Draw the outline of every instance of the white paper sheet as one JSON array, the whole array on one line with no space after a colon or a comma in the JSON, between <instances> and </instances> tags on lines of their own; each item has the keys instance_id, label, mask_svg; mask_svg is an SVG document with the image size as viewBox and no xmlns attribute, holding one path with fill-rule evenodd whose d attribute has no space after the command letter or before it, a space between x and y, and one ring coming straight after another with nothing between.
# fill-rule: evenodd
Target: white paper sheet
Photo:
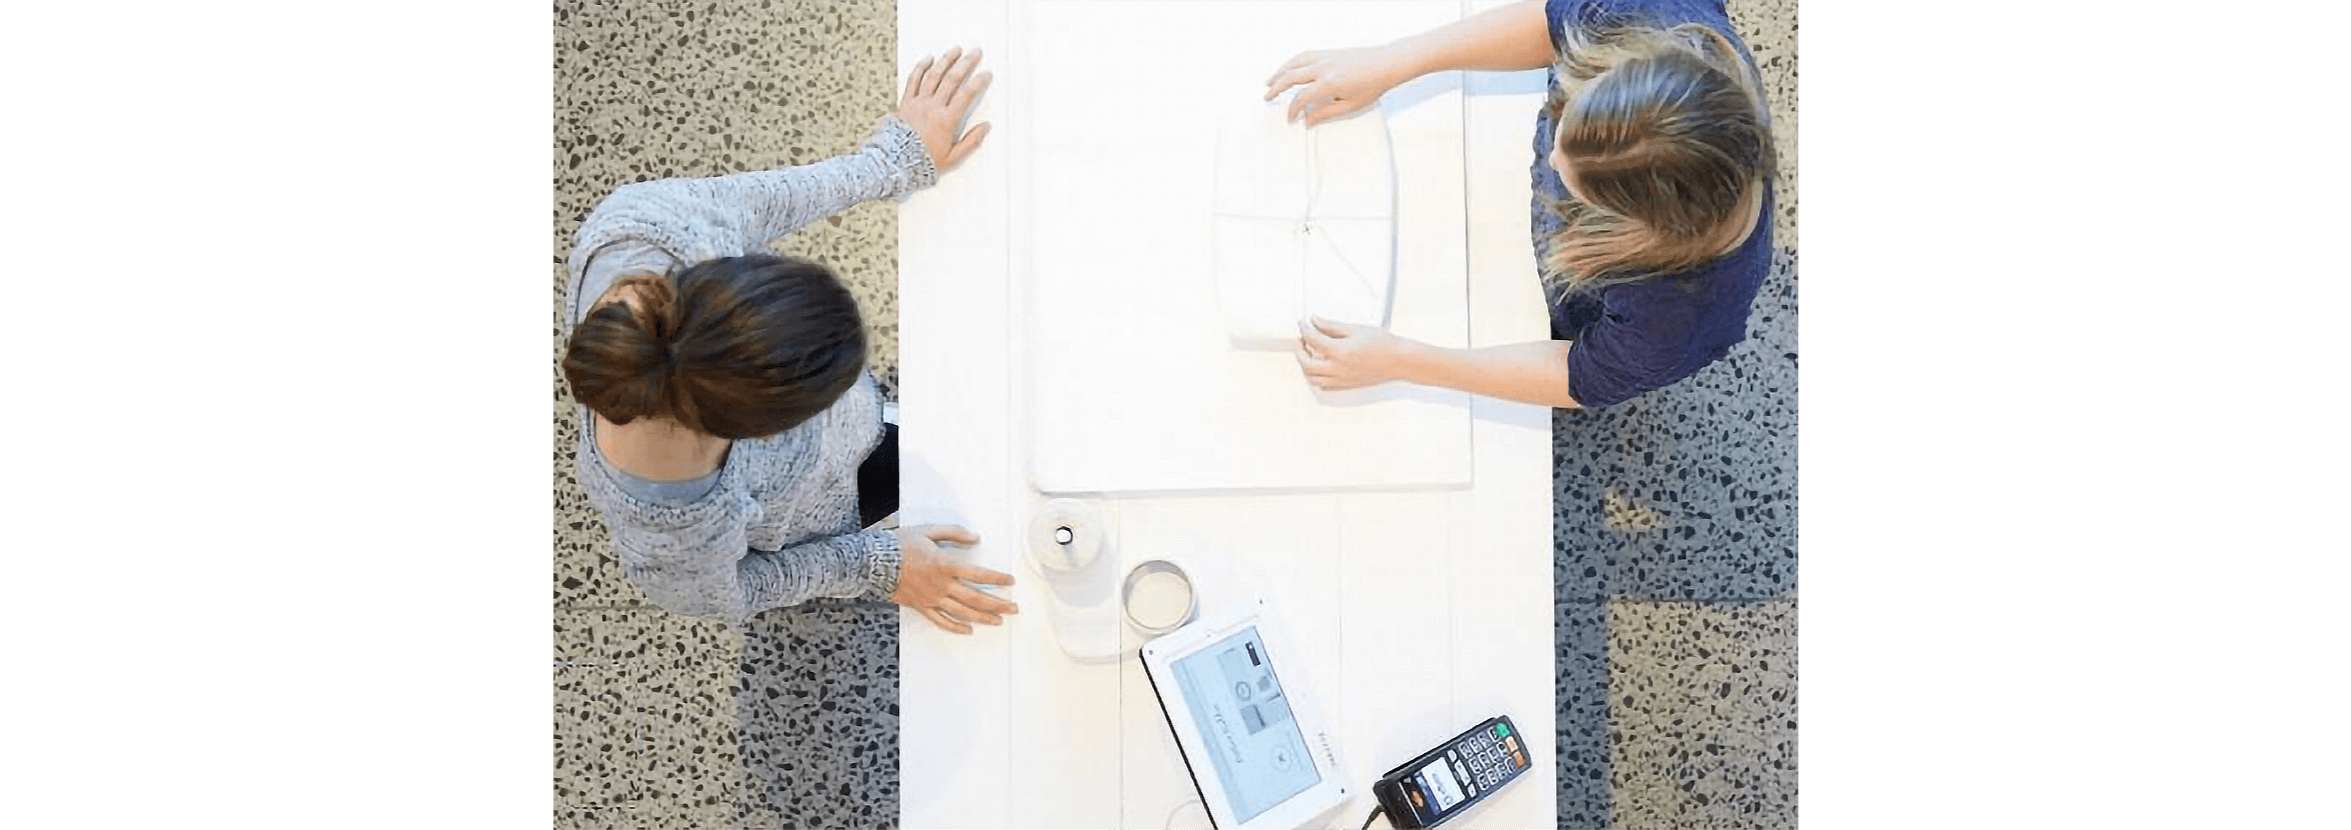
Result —
<instances>
[{"instance_id":1,"label":"white paper sheet","mask_svg":"<svg viewBox=\"0 0 2351 830\"><path fill-rule=\"evenodd\" d=\"M1313 391L1289 351L1235 350L1220 312L1213 249L1219 116L1259 101L1271 71L1310 43L1382 42L1456 19L1454 1L1367 4L1059 3L1035 5L1014 23L1030 32L1017 76L1008 62L996 85L1026 129L1001 133L1017 156L1010 199L1012 277L1025 315L1016 326L1033 483L1048 493L1465 486L1471 477L1469 404L1461 393L1398 383L1333 395ZM1466 346L1466 256L1459 73L1441 73L1393 92L1382 102L1396 170L1392 331L1441 346ZM1183 45L1139 60L1136 42Z\"/></svg>"},{"instance_id":2,"label":"white paper sheet","mask_svg":"<svg viewBox=\"0 0 2351 830\"><path fill-rule=\"evenodd\" d=\"M1379 109L1311 128L1287 120L1287 100L1252 104L1228 114L1220 127L1217 144L1212 248L1221 311L1228 334L1238 348L1293 349L1298 337L1297 321L1310 315L1343 322L1386 327L1395 268L1395 172L1385 115Z\"/></svg>"}]
</instances>

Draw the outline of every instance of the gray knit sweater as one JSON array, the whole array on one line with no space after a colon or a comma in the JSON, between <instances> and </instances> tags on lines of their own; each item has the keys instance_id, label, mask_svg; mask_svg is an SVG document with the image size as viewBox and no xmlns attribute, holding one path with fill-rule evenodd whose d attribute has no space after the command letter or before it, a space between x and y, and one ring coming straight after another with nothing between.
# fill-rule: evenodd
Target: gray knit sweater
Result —
<instances>
[{"instance_id":1,"label":"gray knit sweater","mask_svg":"<svg viewBox=\"0 0 2351 830\"><path fill-rule=\"evenodd\" d=\"M623 490L623 475L595 449L594 416L583 406L574 464L587 496L603 517L624 574L657 605L669 612L741 623L759 612L820 597L885 597L896 589L901 553L895 536L887 530L859 530L856 470L882 437L881 393L869 374L827 410L781 435L732 441L715 487L688 505L646 501ZM854 153L794 168L709 178L650 181L618 187L581 225L569 263L567 327L576 325L617 277L671 272L693 263L720 257L768 253L767 244L797 228L871 199L904 197L935 182L937 173L919 138L905 122L892 116Z\"/></svg>"}]
</instances>

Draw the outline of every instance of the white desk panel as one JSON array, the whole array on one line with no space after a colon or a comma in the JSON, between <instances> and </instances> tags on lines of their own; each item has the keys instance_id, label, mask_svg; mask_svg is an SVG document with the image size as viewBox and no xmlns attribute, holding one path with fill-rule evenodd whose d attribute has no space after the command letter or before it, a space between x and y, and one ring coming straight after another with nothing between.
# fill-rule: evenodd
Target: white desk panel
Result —
<instances>
[{"instance_id":1,"label":"white desk panel","mask_svg":"<svg viewBox=\"0 0 2351 830\"><path fill-rule=\"evenodd\" d=\"M901 519L904 524L956 523L983 537L971 555L984 566L1017 574L1019 521L1005 469L1013 427L1006 402L1008 300L1005 295L1007 221L1002 211L974 208L1008 201L1006 158L983 149L952 174L900 206L900 235L901 320L923 326L926 336L901 337ZM1023 627L984 628L970 638L942 632L922 616L901 610L901 782L901 822L908 827L1007 827L1015 781L1008 759L1012 724L1006 718L1010 641ZM1006 7L998 3L931 3L899 16L899 91L915 61L957 45L999 51L1007 30ZM972 118L998 122L995 143L1009 126L993 100L984 100ZM1027 606L1021 585L1006 594Z\"/></svg>"},{"instance_id":2,"label":"white desk panel","mask_svg":"<svg viewBox=\"0 0 2351 830\"><path fill-rule=\"evenodd\" d=\"M1476 459L1480 481L1533 482L1533 486L1484 487L1452 495L1455 538L1452 590L1454 606L1510 609L1505 613L1458 613L1453 617L1451 654L1455 673L1485 681L1457 684L1453 700L1455 721L1465 723L1506 712L1529 737L1530 772L1464 820L1472 827L1549 826L1556 820L1556 679L1552 568L1551 412L1546 408L1481 398L1473 404ZM1482 346L1546 339L1549 332L1549 316L1535 267L1529 236L1529 166L1534 162L1533 125L1545 95L1547 72L1535 70L1511 73L1466 73L1466 152L1472 341ZM1472 13L1502 3L1474 1ZM1553 659L1527 659L1539 650Z\"/></svg>"}]
</instances>

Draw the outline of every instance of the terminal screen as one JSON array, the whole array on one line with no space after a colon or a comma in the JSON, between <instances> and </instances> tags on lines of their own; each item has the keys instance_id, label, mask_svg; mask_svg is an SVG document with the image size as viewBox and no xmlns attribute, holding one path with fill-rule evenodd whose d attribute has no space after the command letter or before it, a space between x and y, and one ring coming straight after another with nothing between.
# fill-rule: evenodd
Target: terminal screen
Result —
<instances>
[{"instance_id":1,"label":"terminal screen","mask_svg":"<svg viewBox=\"0 0 2351 830\"><path fill-rule=\"evenodd\" d=\"M1246 821L1317 784L1321 780L1256 626L1250 626L1214 645L1173 662L1173 669L1202 743L1238 821Z\"/></svg>"}]
</instances>

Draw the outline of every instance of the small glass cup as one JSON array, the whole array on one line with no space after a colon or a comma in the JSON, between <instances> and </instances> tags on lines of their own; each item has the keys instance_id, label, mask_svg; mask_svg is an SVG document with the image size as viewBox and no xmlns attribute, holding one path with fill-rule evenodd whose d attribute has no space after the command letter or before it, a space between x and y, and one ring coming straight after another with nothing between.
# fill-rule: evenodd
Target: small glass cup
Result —
<instances>
[{"instance_id":1,"label":"small glass cup","mask_svg":"<svg viewBox=\"0 0 2351 830\"><path fill-rule=\"evenodd\" d=\"M1131 568L1124 578L1121 591L1122 614L1129 626L1147 637L1157 637L1174 631L1193 620L1197 616L1198 600L1196 588L1188 573L1174 562L1162 558L1142 561ZM1147 588L1146 605L1140 617L1135 603L1138 588ZM1174 613L1174 602L1168 592L1181 589L1181 613Z\"/></svg>"}]
</instances>

